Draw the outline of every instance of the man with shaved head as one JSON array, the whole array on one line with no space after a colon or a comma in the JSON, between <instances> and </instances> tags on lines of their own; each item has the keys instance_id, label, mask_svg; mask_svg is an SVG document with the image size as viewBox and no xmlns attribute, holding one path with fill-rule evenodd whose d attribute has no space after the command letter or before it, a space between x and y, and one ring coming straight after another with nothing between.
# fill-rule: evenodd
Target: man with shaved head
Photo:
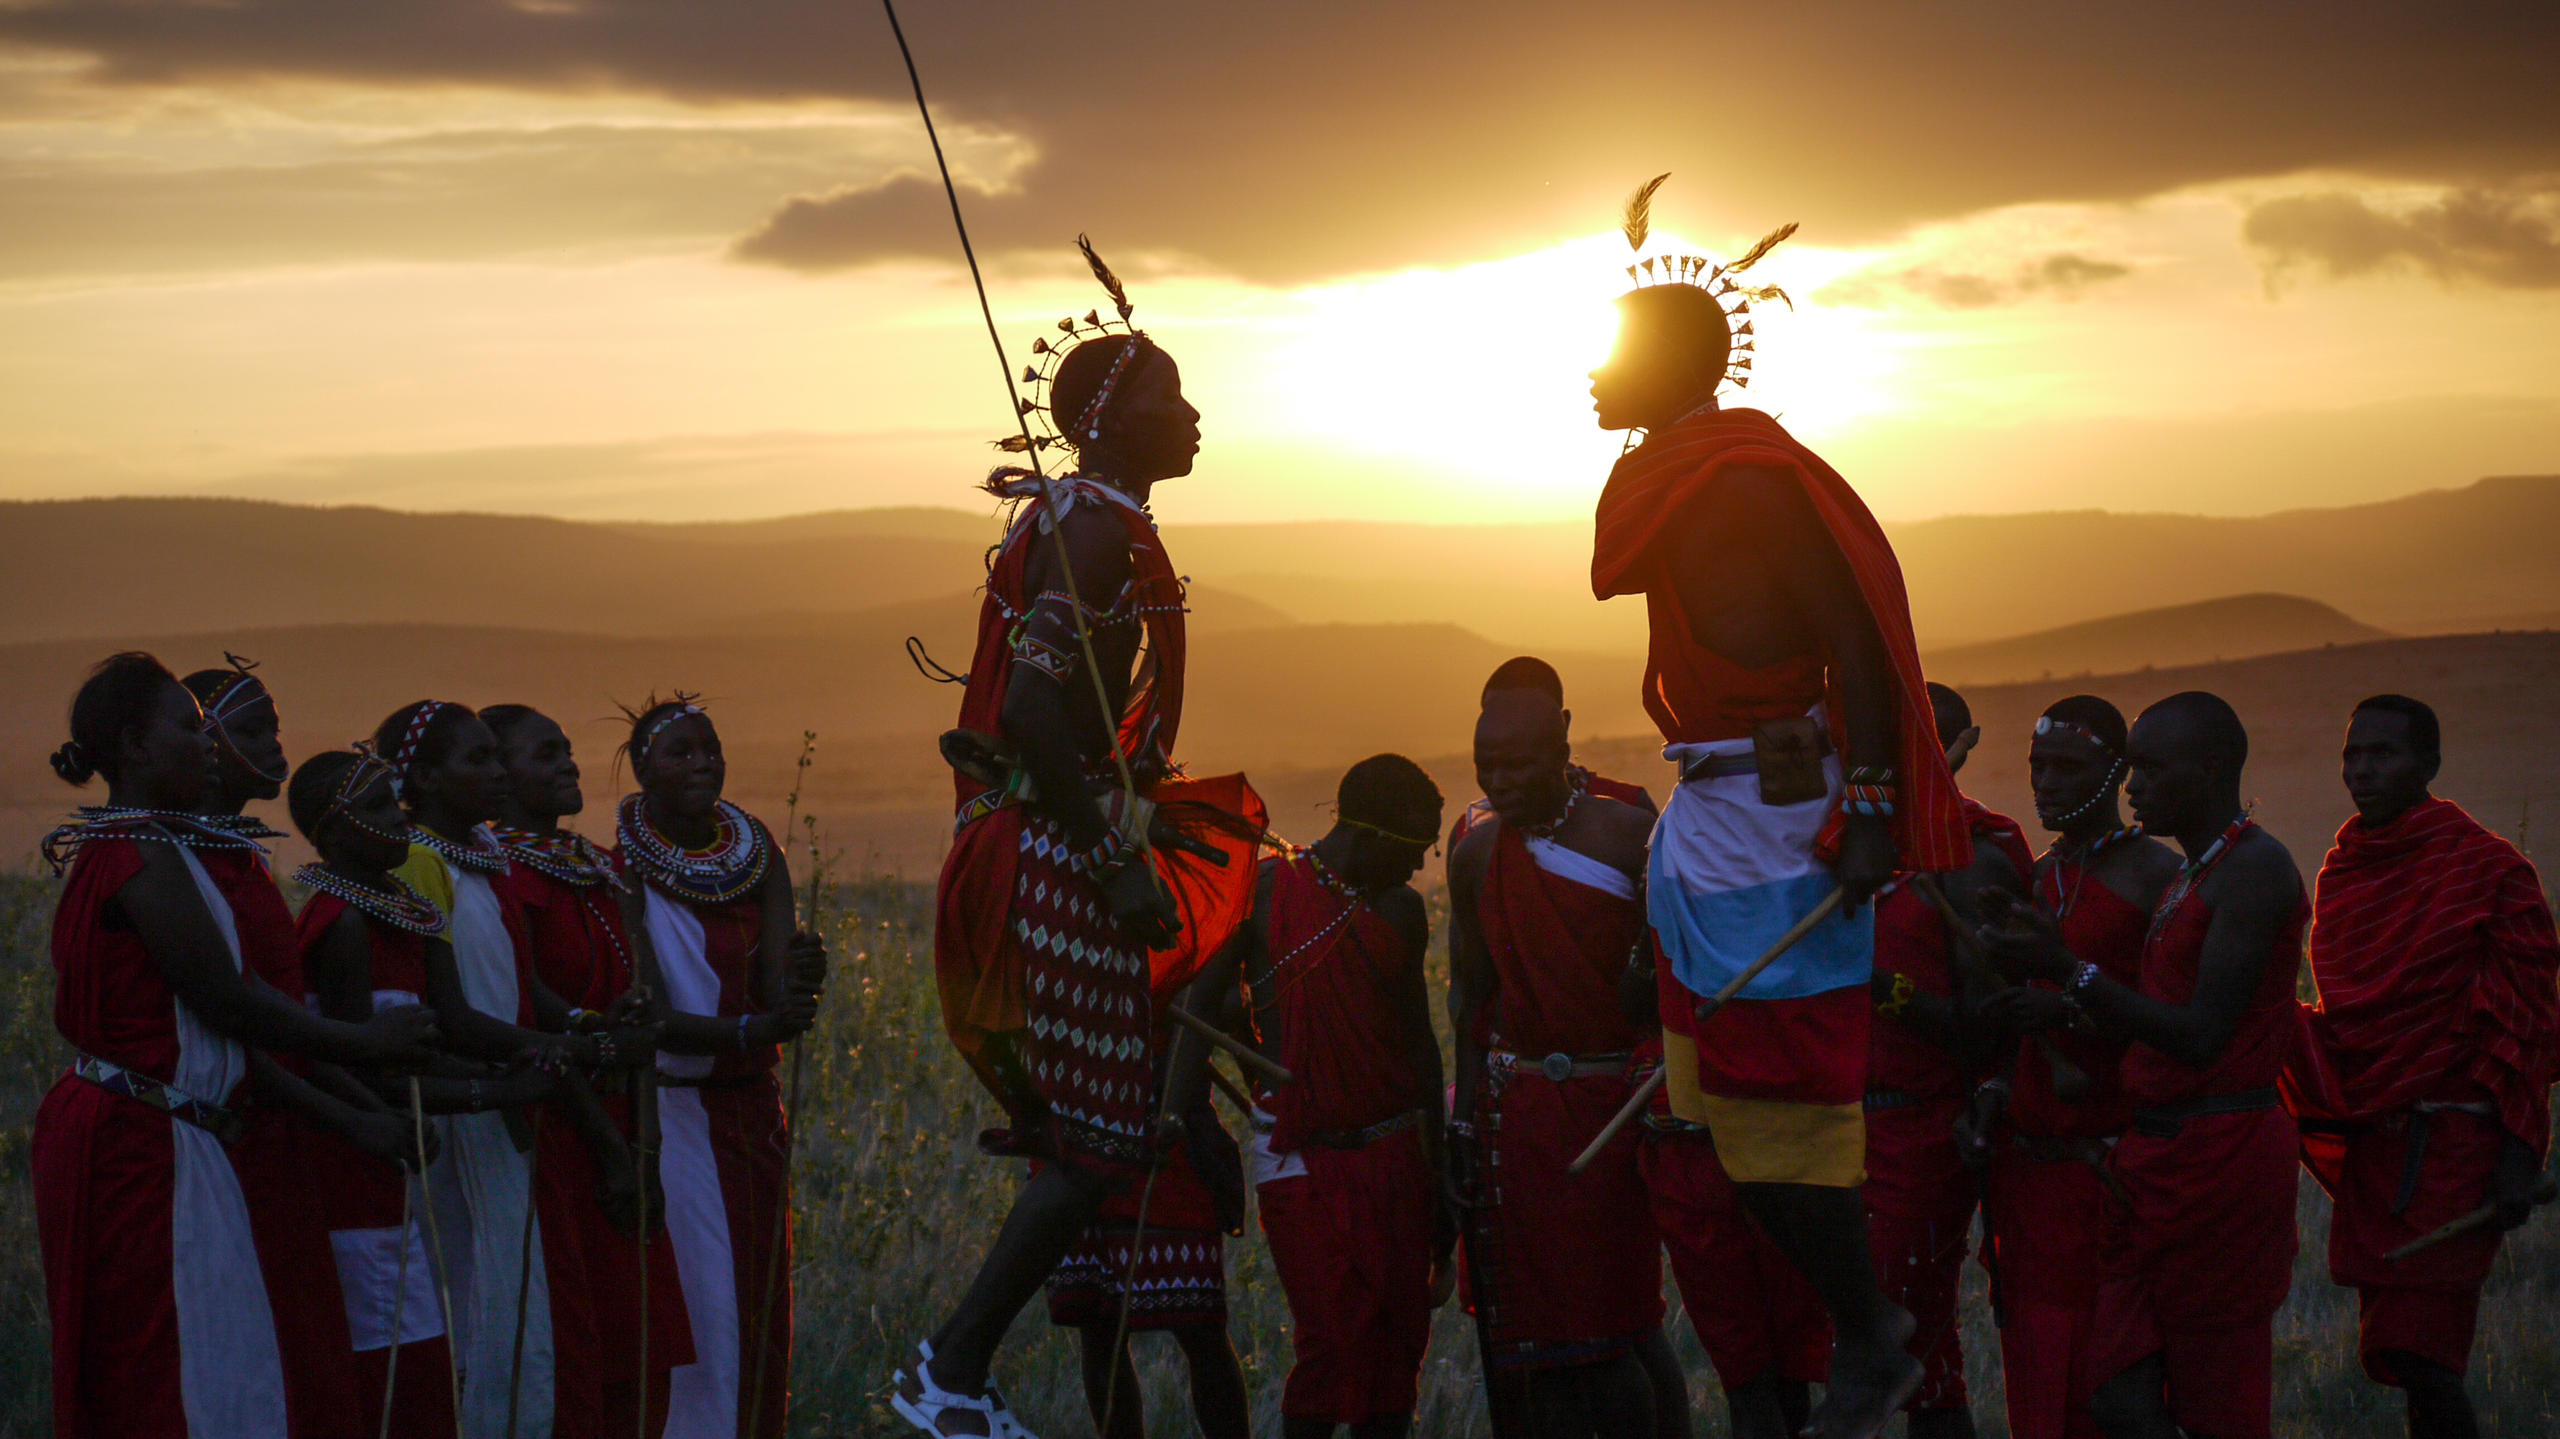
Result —
<instances>
[{"instance_id":1,"label":"man with shaved head","mask_svg":"<svg viewBox=\"0 0 2560 1439\"><path fill-rule=\"evenodd\" d=\"M2220 697L2192 690L2163 699L2142 714L2129 734L2127 791L2138 821L2185 852L2184 867L2152 913L2135 984L2109 977L2099 963L2071 951L2054 919L2027 904L1993 901L1984 939L2014 976L2052 981L2100 1027L2131 1040L2120 1074L2132 1126L2108 1159L2113 1191L2091 1342L2080 1358L2091 1381L2089 1411L2110 1439L2266 1439L2271 1430L2273 1316L2288 1294L2295 1251L2296 1129L2276 1090L2295 1032L2294 990L2309 907L2290 853L2251 819L2240 795L2248 738L2236 714Z\"/></svg>"},{"instance_id":2,"label":"man with shaved head","mask_svg":"<svg viewBox=\"0 0 2560 1439\"><path fill-rule=\"evenodd\" d=\"M1460 1193L1470 1203L1469 1260L1489 1395L1527 1435L1650 1434L1655 1424L1653 1387L1637 1350L1661 1325L1660 1249L1652 1234L1635 1133L1625 1132L1580 1176L1565 1168L1628 1098L1636 1030L1619 1003L1619 984L1637 947L1649 944L1640 887L1652 814L1597 793L1571 765L1566 711L1544 686L1488 686L1474 740L1475 768L1490 812L1452 847L1448 863L1452 933L1451 1015L1458 1060L1450 1131Z\"/></svg>"},{"instance_id":3,"label":"man with shaved head","mask_svg":"<svg viewBox=\"0 0 2560 1439\"><path fill-rule=\"evenodd\" d=\"M2369 1378L2404 1389L2412 1439L2467 1439L2480 1431L2463 1383L2482 1285L2505 1231L2525 1219L2550 1135L2549 1093L2560 1059L2560 944L2537 872L2515 846L2484 829L2457 805L2429 793L2442 759L2436 712L2418 700L2389 693L2364 700L2352 714L2343 746L2343 778L2358 812L2343 825L2319 875L2309 956L2320 998L2304 1011L2304 1039L2287 1074L2287 1098L2301 1125L2304 1162L2334 1200L2328 1255L2332 1281L2359 1290L2359 1357ZM2483 1204L2496 1205L2499 1223L2395 1261L2390 1253Z\"/></svg>"}]
</instances>

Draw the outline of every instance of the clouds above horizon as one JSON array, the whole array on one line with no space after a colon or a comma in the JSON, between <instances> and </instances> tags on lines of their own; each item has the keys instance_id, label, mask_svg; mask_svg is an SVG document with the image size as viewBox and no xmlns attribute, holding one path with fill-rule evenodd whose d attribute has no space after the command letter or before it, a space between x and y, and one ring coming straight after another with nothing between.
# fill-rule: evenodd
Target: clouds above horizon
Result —
<instances>
[{"instance_id":1,"label":"clouds above horizon","mask_svg":"<svg viewBox=\"0 0 2560 1439\"><path fill-rule=\"evenodd\" d=\"M2512 6L2466 13L2460 25L2408 6L2173 3L2126 10L2002 1L1952 10L1869 3L1710 16L1642 3L1578 7L1569 26L1531 0L1377 6L1209 7L1173 0L1068 6L1011 1L916 7L906 19L940 115L1021 147L1020 201L981 207L989 246L1047 245L1084 228L1125 250L1176 253L1250 280L1280 283L1513 252L1594 228L1637 177L1673 169L1669 209L1704 230L1755 233L1783 217L1831 243L1867 243L1914 224L2034 200L2121 200L2232 178L2327 168L2462 186L2560 168L2560 11ZM385 8L306 0L175 6L135 0L24 0L0 8L0 45L72 65L79 84L105 93L251 93L280 84L357 86L393 93L464 87L542 97L642 96L711 115L742 106L904 106L905 82L879 13L863 5L776 0L702 6L619 0L562 5L432 0ZM837 174L763 177L771 193L729 231L746 257L827 270L910 254L936 197L849 164ZM908 167L928 160L912 131Z\"/></svg>"},{"instance_id":2,"label":"clouds above horizon","mask_svg":"<svg viewBox=\"0 0 2560 1439\"><path fill-rule=\"evenodd\" d=\"M2533 290L2560 289L2560 173L2503 188L2462 187L2420 203L2394 205L2354 193L2332 190L2269 201L2253 208L2244 220L2243 237L2266 255L2271 283L2283 284L2307 268L2334 278L2356 278L2403 266L2447 283L2468 282L2499 288Z\"/></svg>"}]
</instances>

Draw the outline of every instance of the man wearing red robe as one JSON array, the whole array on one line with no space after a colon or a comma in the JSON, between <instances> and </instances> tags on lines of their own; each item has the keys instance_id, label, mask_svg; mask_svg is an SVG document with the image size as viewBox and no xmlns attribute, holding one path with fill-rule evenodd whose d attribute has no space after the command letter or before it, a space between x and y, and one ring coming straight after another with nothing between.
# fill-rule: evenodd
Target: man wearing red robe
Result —
<instances>
[{"instance_id":1,"label":"man wearing red robe","mask_svg":"<svg viewBox=\"0 0 2560 1439\"><path fill-rule=\"evenodd\" d=\"M2093 1417L2110 1439L2266 1439L2271 1430L2273 1318L2289 1292L2296 1245L2297 1131L2276 1090L2295 1032L2294 989L2309 905L2286 847L2251 821L2240 797L2247 733L2226 701L2204 692L2182 692L2148 708L2129 734L2127 790L2140 823L2177 841L2187 860L2148 924L2136 984L2123 983L2065 945L2055 922L2028 905L1993 900L1985 940L2012 975L2055 982L2103 1028L2131 1039L2120 1073L2133 1122L2109 1157L2110 1209L2091 1342L2082 1355Z\"/></svg>"},{"instance_id":2,"label":"man wearing red robe","mask_svg":"<svg viewBox=\"0 0 2560 1439\"><path fill-rule=\"evenodd\" d=\"M1468 1264L1489 1393L1512 1398L1528 1435L1649 1434L1655 1425L1653 1386L1636 1350L1662 1323L1660 1250L1651 1230L1636 1131L1625 1131L1579 1176L1565 1169L1627 1100L1637 1032L1618 999L1631 954L1649 942L1639 889L1652 817L1645 810L1593 794L1571 773L1565 711L1537 688L1488 688L1473 744L1477 776L1492 812L1452 849L1448 865L1452 931L1451 1020L1459 1042L1451 1124L1457 1188L1470 1204Z\"/></svg>"},{"instance_id":3,"label":"man wearing red robe","mask_svg":"<svg viewBox=\"0 0 2560 1439\"><path fill-rule=\"evenodd\" d=\"M1293 1076L1286 1084L1259 1084L1250 1165L1273 1263L1289 1302L1294 1356L1281 1406L1284 1439L1325 1439L1344 1425L1359 1439L1398 1439L1412 1426L1432 1310L1449 1289L1446 1263L1456 1236L1440 1205L1441 1069L1422 972L1430 921L1410 881L1438 836L1443 800L1427 774L1401 755L1379 755L1352 766L1339 785L1336 825L1317 842L1261 864L1252 919L1215 958L1190 993L1195 1014L1245 1016L1258 1051Z\"/></svg>"},{"instance_id":4,"label":"man wearing red robe","mask_svg":"<svg viewBox=\"0 0 2560 1439\"><path fill-rule=\"evenodd\" d=\"M1989 887L2023 895L2031 860L2018 824L1968 799L1963 802L1975 848L1970 865L1943 878L1900 876L1877 896L1873 1023L1865 1093L1868 1235L1886 1296L1912 1313L1916 1328L1908 1349L1927 1371L1924 1382L1905 1403L1912 1439L1969 1439L1974 1434L1956 1320L1958 1289L1979 1194L1977 1178L1960 1153L1954 1126L1966 1107L1970 1076L1979 1076L1993 1058L1972 1012L1990 990L1987 975L1953 944L1929 885L1965 916L1978 914L1977 896ZM1956 771L1979 738L1968 703L1951 687L1928 684L1937 738Z\"/></svg>"},{"instance_id":5,"label":"man wearing red robe","mask_svg":"<svg viewBox=\"0 0 2560 1439\"><path fill-rule=\"evenodd\" d=\"M988 489L1019 504L1004 540L992 554L959 727L943 739L956 773L957 833L938 885L934 957L946 1031L1011 1121L980 1139L990 1152L1045 1161L1024 1187L958 1308L897 1372L891 1406L924 1434L1004 1433L1019 1425L987 1377L1003 1333L1116 1192L1139 1187L1176 1141L1157 1075L1159 1005L1193 975L1250 911L1250 865L1262 809L1239 775L1197 782L1172 777L1186 660L1183 587L1145 506L1154 483L1188 473L1199 444L1198 413L1184 400L1174 359L1140 332L1084 339L1058 364L1050 396L1072 423L1078 470L1063 477L1000 469Z\"/></svg>"},{"instance_id":6,"label":"man wearing red robe","mask_svg":"<svg viewBox=\"0 0 2560 1439\"><path fill-rule=\"evenodd\" d=\"M2478 1422L2463 1387L2481 1287L2505 1231L2524 1221L2550 1133L2549 1091L2560 1063L2560 944L2536 870L2516 848L2428 790L2440 768L2440 723L2430 707L2401 695L2368 698L2353 713L2343 750L2344 780L2358 811L2341 829L2319 875L2309 955L2320 1000L2303 1011L2304 1039L2287 1076L2288 1099L2301 1124L2304 1162L2334 1200L2328 1257L2333 1282L2359 1290L2359 1357L2369 1378L2404 1389L2411 1436L2474 1436ZM2497 1207L2497 1223L2393 1262L2388 1254L2483 1204Z\"/></svg>"},{"instance_id":7,"label":"man wearing red robe","mask_svg":"<svg viewBox=\"0 0 2560 1439\"><path fill-rule=\"evenodd\" d=\"M1649 916L1665 956L1661 977L1667 1086L1676 1115L1714 1128L1719 1156L1756 1219L1822 1298L1836 1332L1832 1380L1807 1432L1819 1439L1868 1439L1922 1380L1906 1349L1911 1319L1877 1287L1860 1196L1873 930L1866 902L1897 870L1939 873L1969 865L1974 850L1960 800L1934 736L1899 568L1881 529L1847 482L1765 413L1718 407L1717 390L1734 370L1734 332L1718 295L1737 292L1721 270L1675 260L1669 273L1702 281L1648 285L1622 297L1618 345L1591 385L1601 427L1646 432L1614 468L1595 515L1594 594L1644 594L1652 627L1643 697L1683 775L1654 835L1647 884ZM1742 980L1755 959L1838 889L1844 903L1702 1023L1693 1012L1704 997ZM1642 242L1641 206L1633 206L1629 238Z\"/></svg>"},{"instance_id":8,"label":"man wearing red robe","mask_svg":"<svg viewBox=\"0 0 2560 1439\"><path fill-rule=\"evenodd\" d=\"M2086 1392L2072 1385L2080 1354L2091 1342L2109 1192L2103 1168L2108 1151L2132 1121L2118 1073L2125 1043L2098 1031L2056 985L2040 981L2003 990L1983 1003L1984 1018L2011 1040L2006 1072L1977 1086L1963 1139L1986 1170L1984 1204L1988 1242L1984 1266L1995 1277L2008 1421L2014 1439L2097 1439ZM2138 985L2143 940L2153 908L2180 868L2172 851L2121 818L2119 800L2128 730L2119 710L2101 697L2079 694L2054 703L2039 719L2030 748L2029 769L2039 821L2059 837L2032 871L2032 903L2058 927L2064 946L2121 984Z\"/></svg>"}]
</instances>

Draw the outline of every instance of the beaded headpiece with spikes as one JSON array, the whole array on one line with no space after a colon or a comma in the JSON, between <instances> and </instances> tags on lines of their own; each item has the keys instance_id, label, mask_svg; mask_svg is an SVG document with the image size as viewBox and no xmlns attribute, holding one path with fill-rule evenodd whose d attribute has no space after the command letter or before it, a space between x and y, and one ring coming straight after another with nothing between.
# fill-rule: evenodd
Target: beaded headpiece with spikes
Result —
<instances>
[{"instance_id":1,"label":"beaded headpiece with spikes","mask_svg":"<svg viewBox=\"0 0 2560 1439\"><path fill-rule=\"evenodd\" d=\"M1030 393L1017 403L1031 433L1009 435L995 442L997 448L1012 453L1047 449L1060 444L1072 446L1100 437L1100 423L1122 380L1140 354L1153 346L1146 333L1132 324L1134 307L1121 281L1096 251L1086 235L1078 235L1078 248L1115 309L1115 317L1103 317L1098 307L1079 319L1070 315L1055 322L1058 338L1036 337L1030 348L1035 360L1025 366L1019 379ZM1059 417L1050 406L1052 383L1065 356L1089 341L1120 335L1132 337L1121 349L1091 401L1076 415Z\"/></svg>"},{"instance_id":2,"label":"beaded headpiece with spikes","mask_svg":"<svg viewBox=\"0 0 2560 1439\"><path fill-rule=\"evenodd\" d=\"M1641 258L1625 267L1630 281L1638 290L1680 284L1709 294L1725 312L1731 341L1725 379L1738 388L1749 386L1754 332L1749 313L1753 301L1777 300L1792 309L1792 300L1779 286L1748 286L1733 278L1749 270L1798 229L1792 221L1768 233L1738 259L1720 263L1701 255L1642 254L1650 234L1650 206L1655 193L1670 176L1667 171L1640 186L1628 200L1621 226L1630 248Z\"/></svg>"}]
</instances>

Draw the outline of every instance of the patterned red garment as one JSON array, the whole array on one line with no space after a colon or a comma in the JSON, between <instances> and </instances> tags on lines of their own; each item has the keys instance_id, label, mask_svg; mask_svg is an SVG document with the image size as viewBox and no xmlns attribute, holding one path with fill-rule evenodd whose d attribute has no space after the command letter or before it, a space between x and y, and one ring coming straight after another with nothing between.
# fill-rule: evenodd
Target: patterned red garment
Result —
<instances>
[{"instance_id":1,"label":"patterned red garment","mask_svg":"<svg viewBox=\"0 0 2560 1439\"><path fill-rule=\"evenodd\" d=\"M1129 540L1132 575L1126 589L1103 609L1144 630L1142 670L1126 699L1117 742L1143 797L1157 804L1159 817L1219 852L1224 862L1158 850L1151 857L1179 912L1182 931L1171 948L1145 953L1149 990L1161 1000L1189 982L1252 912L1253 863L1268 815L1241 774L1194 780L1168 777L1181 715L1187 650L1181 583L1147 512L1089 481L1059 479L1062 496L1117 516ZM1053 924L1062 908L1042 887L1049 874L1025 876L1025 860L1044 846L1040 868L1063 875L1053 828L966 774L955 774L959 826L936 889L935 966L946 1031L987 1090L1012 1111L1017 1128L1037 1121L985 1051L989 1038L1025 1030L1028 974L1023 909L1036 905ZM1026 499L990 567L958 728L996 736L1015 663L1011 639L1039 597L1029 592L1029 558L1043 539L1046 500ZM1116 927L1106 917L1078 923L1076 935L1117 944Z\"/></svg>"},{"instance_id":2,"label":"patterned red garment","mask_svg":"<svg viewBox=\"0 0 2560 1439\"><path fill-rule=\"evenodd\" d=\"M1207 1324L1223 1330L1227 1316L1224 1240L1213 1197L1185 1154L1178 1152L1157 1170L1152 1195L1139 1182L1122 1186L1106 1201L1101 1215L1070 1248L1046 1281L1051 1323L1067 1328L1118 1324L1123 1296L1135 1294L1126 1323L1131 1333ZM1141 1238L1141 1251L1132 1266L1131 1239ZM1142 1203L1145 1208L1143 1237L1136 1231Z\"/></svg>"},{"instance_id":3,"label":"patterned red garment","mask_svg":"<svg viewBox=\"0 0 2560 1439\"><path fill-rule=\"evenodd\" d=\"M1273 1118L1269 1145L1281 1154L1305 1150L1321 1135L1353 1134L1412 1110L1425 1101L1391 987L1399 971L1413 962L1403 935L1371 906L1331 884L1311 854L1301 851L1265 862L1273 871L1266 933L1274 967L1264 982L1275 992L1247 994L1252 1010L1276 1009L1284 1037L1277 1062L1295 1076L1293 1083L1261 1092L1258 1102Z\"/></svg>"},{"instance_id":4,"label":"patterned red garment","mask_svg":"<svg viewBox=\"0 0 2560 1439\"><path fill-rule=\"evenodd\" d=\"M1497 975L1492 1060L1477 1113L1486 1184L1469 1229L1475 1298L1494 1345L1489 1360L1497 1367L1539 1367L1593 1362L1625 1352L1662 1322L1660 1249L1650 1228L1638 1133L1627 1130L1581 1175L1565 1169L1625 1102L1633 1081L1626 1063L1605 1074L1553 1079L1539 1068L1547 1057L1629 1056L1639 1036L1618 1002L1617 985L1634 947L1647 933L1644 910L1632 891L1623 896L1552 872L1538 861L1518 829L1500 828L1478 906L1483 939Z\"/></svg>"},{"instance_id":5,"label":"patterned red garment","mask_svg":"<svg viewBox=\"0 0 2560 1439\"><path fill-rule=\"evenodd\" d=\"M2290 1095L2305 1118L2356 1121L2405 1110L2452 1075L2487 1090L2506 1129L2543 1151L2550 1133L2549 1092L2560 1063L2560 949L2547 901L2532 865L2511 843L2486 830L2452 802L2432 797L2382 827L2353 818L2342 827L2319 875L2309 954L2320 1002L2305 1014L2308 1042L2289 1075Z\"/></svg>"},{"instance_id":6,"label":"patterned red garment","mask_svg":"<svg viewBox=\"0 0 2560 1439\"><path fill-rule=\"evenodd\" d=\"M1826 698L1836 744L1847 709L1834 681L1814 682L1822 667L1819 656L1789 663L1787 675L1741 671L1692 640L1663 568L1662 543L1680 515L1735 469L1774 469L1797 479L1849 564L1893 663L1899 792L1893 829L1904 868L1939 873L1969 864L1971 852L1960 796L1939 745L1921 671L1901 571L1883 531L1845 479L1763 412L1706 409L1648 438L1615 465L1596 512L1593 588L1598 598L1645 592L1652 621L1644 699L1665 738L1676 741L1739 737L1760 721L1804 714L1806 698Z\"/></svg>"}]
</instances>

